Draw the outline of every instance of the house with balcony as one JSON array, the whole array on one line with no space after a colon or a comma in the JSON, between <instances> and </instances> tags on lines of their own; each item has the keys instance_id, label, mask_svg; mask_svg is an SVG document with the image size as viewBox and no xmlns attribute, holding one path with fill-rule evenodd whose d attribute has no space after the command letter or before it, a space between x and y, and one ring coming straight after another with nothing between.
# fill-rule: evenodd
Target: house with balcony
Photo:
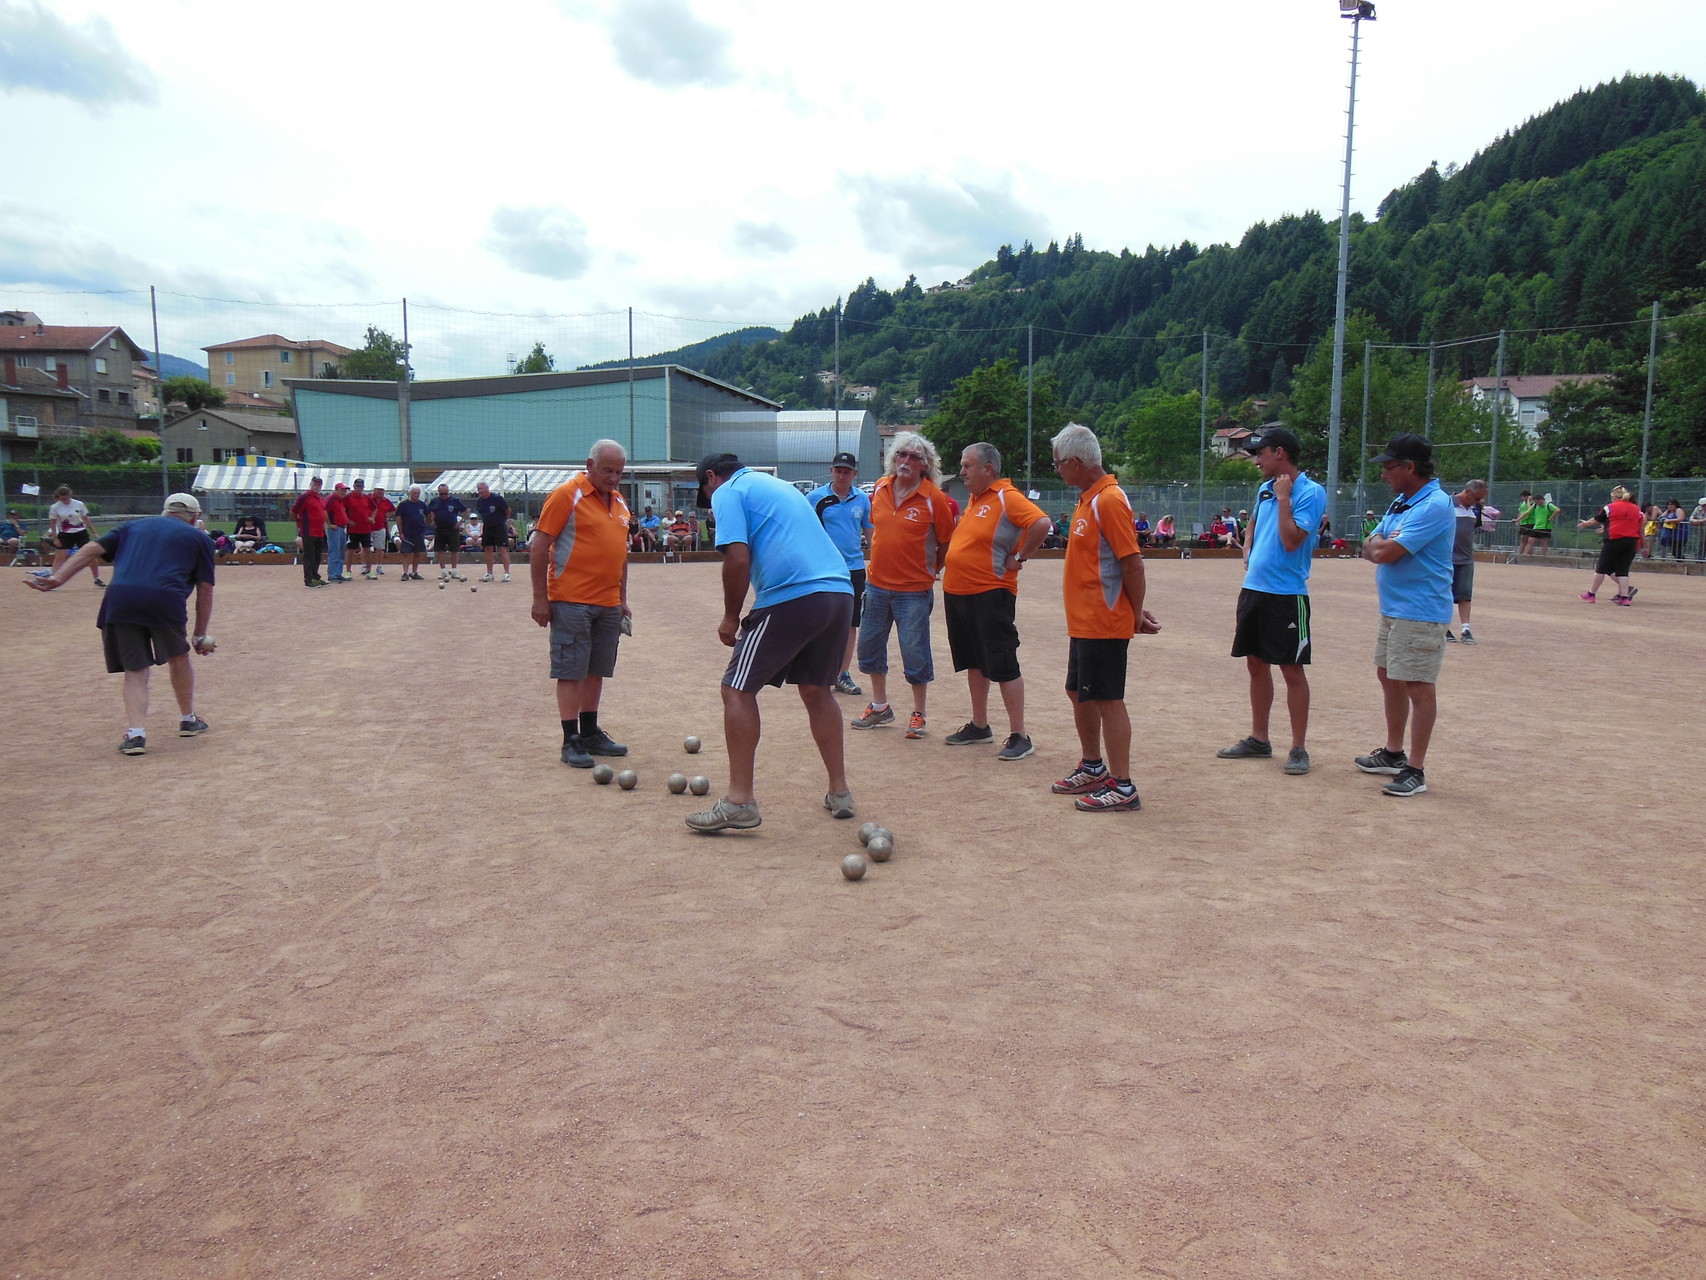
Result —
<instances>
[{"instance_id":1,"label":"house with balcony","mask_svg":"<svg viewBox=\"0 0 1706 1280\"><path fill-rule=\"evenodd\" d=\"M1467 380L1464 384L1473 400L1485 406L1493 399L1496 381L1502 418L1506 421L1515 421L1533 438L1539 426L1550 418L1545 401L1560 386L1595 382L1605 379L1603 374L1506 375L1501 381L1491 377L1478 377Z\"/></svg>"},{"instance_id":2,"label":"house with balcony","mask_svg":"<svg viewBox=\"0 0 1706 1280\"><path fill-rule=\"evenodd\" d=\"M66 326L48 325L38 322L0 324L0 356L13 361L17 370L28 369L49 375L60 387L80 393L76 425L88 430L134 430L137 418L135 365L146 360L145 352L117 326Z\"/></svg>"},{"instance_id":3,"label":"house with balcony","mask_svg":"<svg viewBox=\"0 0 1706 1280\"><path fill-rule=\"evenodd\" d=\"M276 333L206 346L210 383L230 397L235 393L246 393L280 409L287 407L289 396L283 379L309 379L322 377L326 365L336 365L343 357L352 353L352 349L324 339L291 340Z\"/></svg>"},{"instance_id":4,"label":"house with balcony","mask_svg":"<svg viewBox=\"0 0 1706 1280\"><path fill-rule=\"evenodd\" d=\"M16 354L6 354L0 367L0 456L7 462L26 460L33 456L39 440L83 433L81 422L84 394L69 385L69 365L61 366L52 373L20 363Z\"/></svg>"}]
</instances>

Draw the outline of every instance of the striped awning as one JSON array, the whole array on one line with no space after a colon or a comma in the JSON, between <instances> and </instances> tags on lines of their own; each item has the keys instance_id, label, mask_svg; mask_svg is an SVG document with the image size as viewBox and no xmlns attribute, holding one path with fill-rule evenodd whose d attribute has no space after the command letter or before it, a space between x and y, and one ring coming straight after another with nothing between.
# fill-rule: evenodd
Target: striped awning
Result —
<instances>
[{"instance_id":1,"label":"striped awning","mask_svg":"<svg viewBox=\"0 0 1706 1280\"><path fill-rule=\"evenodd\" d=\"M410 469L402 467L322 467L310 465L285 467L219 464L201 466L191 487L194 492L288 493L306 490L314 477L322 477L324 489L329 492L339 481L351 486L357 478L363 479L368 489L382 487L391 492L405 491L411 482Z\"/></svg>"}]
</instances>

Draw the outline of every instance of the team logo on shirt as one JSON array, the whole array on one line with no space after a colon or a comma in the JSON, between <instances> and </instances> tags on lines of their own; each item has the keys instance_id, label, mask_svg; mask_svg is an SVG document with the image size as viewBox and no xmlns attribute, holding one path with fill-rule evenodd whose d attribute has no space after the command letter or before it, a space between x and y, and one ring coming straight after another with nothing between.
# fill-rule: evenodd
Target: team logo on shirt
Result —
<instances>
[{"instance_id":1,"label":"team logo on shirt","mask_svg":"<svg viewBox=\"0 0 1706 1280\"><path fill-rule=\"evenodd\" d=\"M985 503L980 505L973 514L974 518L983 518L987 517L991 510L990 504Z\"/></svg>"},{"instance_id":2,"label":"team logo on shirt","mask_svg":"<svg viewBox=\"0 0 1706 1280\"><path fill-rule=\"evenodd\" d=\"M909 521L916 522L920 519L920 513L918 508L914 507L907 509L904 513L905 518Z\"/></svg>"},{"instance_id":3,"label":"team logo on shirt","mask_svg":"<svg viewBox=\"0 0 1706 1280\"><path fill-rule=\"evenodd\" d=\"M1079 518L1074 522L1073 531L1073 536L1086 536L1088 528L1088 521L1083 518Z\"/></svg>"}]
</instances>

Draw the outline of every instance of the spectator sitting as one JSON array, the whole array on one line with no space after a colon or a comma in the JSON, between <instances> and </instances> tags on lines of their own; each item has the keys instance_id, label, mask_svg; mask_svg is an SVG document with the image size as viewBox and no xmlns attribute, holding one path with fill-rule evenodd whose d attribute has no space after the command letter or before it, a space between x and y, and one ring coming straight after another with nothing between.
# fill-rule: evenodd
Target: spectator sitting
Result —
<instances>
[{"instance_id":1,"label":"spectator sitting","mask_svg":"<svg viewBox=\"0 0 1706 1280\"><path fill-rule=\"evenodd\" d=\"M648 504L639 520L645 550L654 551L659 549L661 533L661 520L652 507Z\"/></svg>"},{"instance_id":2,"label":"spectator sitting","mask_svg":"<svg viewBox=\"0 0 1706 1280\"><path fill-rule=\"evenodd\" d=\"M266 532L260 521L254 516L240 516L231 534L233 549L240 553L252 553L266 538Z\"/></svg>"},{"instance_id":3,"label":"spectator sitting","mask_svg":"<svg viewBox=\"0 0 1706 1280\"><path fill-rule=\"evenodd\" d=\"M1150 523L1145 512L1139 511L1134 522L1134 527L1140 548L1150 546L1153 542Z\"/></svg>"},{"instance_id":4,"label":"spectator sitting","mask_svg":"<svg viewBox=\"0 0 1706 1280\"><path fill-rule=\"evenodd\" d=\"M506 521L505 530L508 547L512 554L519 549L519 536L515 519L512 517Z\"/></svg>"},{"instance_id":5,"label":"spectator sitting","mask_svg":"<svg viewBox=\"0 0 1706 1280\"><path fill-rule=\"evenodd\" d=\"M696 525L686 517L683 511L676 510L669 531L670 550L679 551L694 550Z\"/></svg>"},{"instance_id":6,"label":"spectator sitting","mask_svg":"<svg viewBox=\"0 0 1706 1280\"><path fill-rule=\"evenodd\" d=\"M1174 518L1170 515L1164 515L1157 525L1153 535L1153 540L1156 545L1162 547L1170 547L1176 542L1176 535Z\"/></svg>"},{"instance_id":7,"label":"spectator sitting","mask_svg":"<svg viewBox=\"0 0 1706 1280\"><path fill-rule=\"evenodd\" d=\"M0 521L0 550L15 556L21 551L24 536L23 523L16 511L9 511L5 520Z\"/></svg>"},{"instance_id":8,"label":"spectator sitting","mask_svg":"<svg viewBox=\"0 0 1706 1280\"><path fill-rule=\"evenodd\" d=\"M647 540L643 529L638 519L631 516L628 525L628 549L632 552L644 552L648 550Z\"/></svg>"},{"instance_id":9,"label":"spectator sitting","mask_svg":"<svg viewBox=\"0 0 1706 1280\"><path fill-rule=\"evenodd\" d=\"M1216 515L1204 537L1205 544L1212 547L1220 547L1228 545L1230 538L1229 528L1224 518L1220 515Z\"/></svg>"}]
</instances>

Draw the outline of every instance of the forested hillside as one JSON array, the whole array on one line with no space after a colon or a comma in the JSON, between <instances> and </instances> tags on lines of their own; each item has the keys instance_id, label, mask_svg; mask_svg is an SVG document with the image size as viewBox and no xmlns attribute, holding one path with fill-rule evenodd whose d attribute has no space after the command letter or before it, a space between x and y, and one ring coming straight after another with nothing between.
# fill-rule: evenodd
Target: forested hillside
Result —
<instances>
[{"instance_id":1,"label":"forested hillside","mask_svg":"<svg viewBox=\"0 0 1706 1280\"><path fill-rule=\"evenodd\" d=\"M1361 343L1440 343L1509 329L1505 373L1613 372L1646 356L1650 303L1674 318L1706 301L1706 96L1682 77L1632 76L1573 96L1496 140L1461 167L1431 165L1380 203L1377 219L1353 221L1349 303L1353 317L1346 417L1359 412ZM1211 410L1230 419L1277 413L1314 436L1325 427L1319 366L1332 329L1338 227L1314 211L1255 224L1236 245L1150 247L1116 253L1087 248L1077 235L1044 248L1005 246L955 287L880 289L869 278L844 298L840 359L845 383L879 387L873 407L882 421L924 421L958 379L1001 358L1026 363L1026 326L1033 326L1037 372L1052 375L1062 406L1136 457L1144 442L1131 436L1144 412L1172 397L1196 397L1207 332ZM831 365L835 307L801 318L774 342L728 344L705 355L705 372L795 405L827 405L834 392L815 376ZM1443 382L1492 372L1496 343L1488 341L1440 349L1437 372ZM1417 381L1416 356L1383 354L1380 379L1390 386ZM1687 344L1691 329L1669 325L1666 344ZM1411 425L1390 405L1378 426ZM1674 463L1695 446L1677 439Z\"/></svg>"}]
</instances>

